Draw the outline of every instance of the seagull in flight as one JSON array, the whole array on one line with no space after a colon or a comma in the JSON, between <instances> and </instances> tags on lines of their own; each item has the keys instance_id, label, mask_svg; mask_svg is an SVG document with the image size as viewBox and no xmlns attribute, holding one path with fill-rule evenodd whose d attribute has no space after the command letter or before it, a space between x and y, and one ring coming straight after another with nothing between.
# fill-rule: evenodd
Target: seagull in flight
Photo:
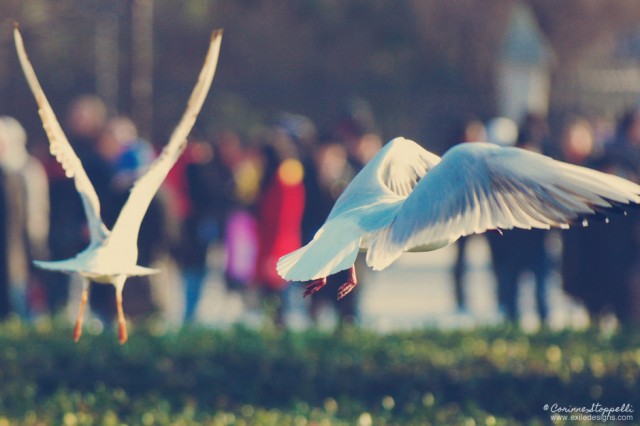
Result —
<instances>
[{"instance_id":1,"label":"seagull in flight","mask_svg":"<svg viewBox=\"0 0 640 426\"><path fill-rule=\"evenodd\" d=\"M605 215L608 211L621 211L640 202L640 186L623 178L555 160L543 155L515 147L502 147L494 144L479 142L458 144L440 157L429 152L413 141L399 137L387 143L355 177L336 202L326 221L307 245L280 258L277 265L278 274L288 281L309 282L304 293L305 297L318 291L326 284L326 277L350 268L350 278L338 289L338 300L349 293L357 284L354 264L358 251L367 251L366 263L375 270L384 270L404 252L420 252L437 250L451 244L463 236L501 229L566 228L574 224L587 225L587 218L594 217L608 221Z\"/></svg>"},{"instance_id":2,"label":"seagull in flight","mask_svg":"<svg viewBox=\"0 0 640 426\"><path fill-rule=\"evenodd\" d=\"M186 147L187 139L210 88L217 65L222 35L222 30L213 31L205 61L182 118L159 156L133 186L127 201L123 207L112 230L107 229L100 216L100 204L94 188L62 129L41 87L26 53L18 25L14 29L14 37L20 64L39 108L38 112L49 140L51 153L63 167L67 177L73 178L87 218L90 237L90 243L86 249L70 259L55 261L34 261L35 265L44 269L78 274L83 277L83 288L80 306L73 333L74 340L78 341L82 332L82 321L88 297L89 280L115 286L118 321L118 339L123 345L128 339L125 319L122 307L122 293L126 279L130 276L154 275L159 270L137 265L138 251L137 242L140 225L152 199L170 170Z\"/></svg>"}]
</instances>

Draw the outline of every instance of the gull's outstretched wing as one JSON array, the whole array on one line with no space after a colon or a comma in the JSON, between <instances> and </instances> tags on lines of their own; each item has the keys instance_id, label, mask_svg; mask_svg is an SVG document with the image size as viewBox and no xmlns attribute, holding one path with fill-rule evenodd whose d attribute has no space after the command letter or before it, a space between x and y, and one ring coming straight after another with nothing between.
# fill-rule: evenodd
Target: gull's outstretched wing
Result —
<instances>
[{"instance_id":1,"label":"gull's outstretched wing","mask_svg":"<svg viewBox=\"0 0 640 426\"><path fill-rule=\"evenodd\" d=\"M352 266L360 248L367 245L366 241L369 234L388 226L392 221L397 210L423 176L440 161L439 157L425 150L414 142L400 137L388 142L356 176L336 202L326 222L317 233L313 240L303 247L279 259L277 270L282 277L291 281L305 281L325 277Z\"/></svg>"},{"instance_id":2,"label":"gull's outstretched wing","mask_svg":"<svg viewBox=\"0 0 640 426\"><path fill-rule=\"evenodd\" d=\"M16 24L14 31L14 37L19 60L24 73L39 108L39 113L50 144L50 152L62 166L67 177L74 178L75 186L81 198L85 213L88 221L91 244L96 244L104 240L109 233L102 221L100 215L100 203L94 188L89 179L80 161L68 141L40 85L33 68L27 56L19 29Z\"/></svg>"},{"instance_id":3,"label":"gull's outstretched wing","mask_svg":"<svg viewBox=\"0 0 640 426\"><path fill-rule=\"evenodd\" d=\"M159 156L151 165L144 175L135 183L127 200L112 230L109 244L113 247L127 247L137 245L137 240L140 224L153 198L170 170L186 147L187 138L193 126L211 86L217 65L222 35L222 29L213 32L207 54L196 84L188 101L187 107L179 123L173 132L169 141Z\"/></svg>"},{"instance_id":4,"label":"gull's outstretched wing","mask_svg":"<svg viewBox=\"0 0 640 426\"><path fill-rule=\"evenodd\" d=\"M545 156L517 148L506 148L484 143L468 143L456 146L444 155L440 164L432 169L417 185L398 211L391 225L373 238L367 257L368 264L377 270L384 269L405 251L437 249L453 242L462 236L494 229L567 227L572 224L583 222L586 217L603 214L607 210L618 209L632 203L640 203L640 186L619 177L554 160Z\"/></svg>"},{"instance_id":5,"label":"gull's outstretched wing","mask_svg":"<svg viewBox=\"0 0 640 426\"><path fill-rule=\"evenodd\" d=\"M410 194L415 186L429 170L439 163L440 157L427 151L415 142L401 137L397 137L387 143L366 165L354 178L336 202L328 218L330 220L348 213L357 212L358 217L367 217L366 212L360 212L363 208L367 209L376 204L401 201Z\"/></svg>"}]
</instances>

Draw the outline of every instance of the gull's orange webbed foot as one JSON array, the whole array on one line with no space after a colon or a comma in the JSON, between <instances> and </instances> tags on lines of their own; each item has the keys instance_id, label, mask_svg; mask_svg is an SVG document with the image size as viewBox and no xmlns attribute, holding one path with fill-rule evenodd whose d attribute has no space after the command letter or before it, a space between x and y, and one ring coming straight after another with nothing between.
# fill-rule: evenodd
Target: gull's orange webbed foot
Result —
<instances>
[{"instance_id":1,"label":"gull's orange webbed foot","mask_svg":"<svg viewBox=\"0 0 640 426\"><path fill-rule=\"evenodd\" d=\"M355 266L352 266L350 270L350 277L347 282L346 282L339 287L337 299L339 300L347 295L357 286L358 282L356 276L355 270Z\"/></svg>"},{"instance_id":2,"label":"gull's orange webbed foot","mask_svg":"<svg viewBox=\"0 0 640 426\"><path fill-rule=\"evenodd\" d=\"M302 297L306 297L317 292L327 284L327 279L328 278L324 277L322 278L316 279L306 286Z\"/></svg>"}]
</instances>

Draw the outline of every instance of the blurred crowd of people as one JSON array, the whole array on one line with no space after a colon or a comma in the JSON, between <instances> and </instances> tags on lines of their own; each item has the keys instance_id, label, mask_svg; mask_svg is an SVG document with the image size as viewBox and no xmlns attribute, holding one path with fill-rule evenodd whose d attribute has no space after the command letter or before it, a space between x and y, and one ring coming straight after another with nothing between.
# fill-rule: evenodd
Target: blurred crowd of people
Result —
<instances>
[{"instance_id":1,"label":"blurred crowd of people","mask_svg":"<svg viewBox=\"0 0 640 426\"><path fill-rule=\"evenodd\" d=\"M355 100L333 131L319 134L314 123L306 117L285 113L276 116L271 125L245 141L234 131L223 131L212 137L193 131L185 150L147 211L139 234L139 264L146 265L169 259L178 267L184 304L184 323L194 322L204 286L211 271L211 252L224 253L222 275L228 292L254 293L253 297L246 296L245 304L257 304L279 325L284 325L286 283L276 272L277 259L312 239L339 195L351 179L382 146L372 115L366 104ZM72 299L73 276L39 270L32 265L31 260L65 259L75 255L86 247L89 240L84 211L73 181L49 153L47 142L30 144L28 152L26 132L14 118L3 117L0 121L0 210L3 214L0 229L0 318L5 318L13 312L27 320L44 315L59 315ZM66 134L94 186L101 203L101 214L106 227L113 226L135 180L147 169L158 153L150 142L138 136L135 124L125 116L110 116L103 102L94 96L83 96L73 102L64 121ZM157 310L149 277L131 277L125 287L124 308L130 318L145 317ZM329 279L329 289L309 302L309 316L316 321L321 304L328 302L334 305L341 321L354 322L356 315L356 292L335 305L340 276ZM115 292L111 285L91 285L89 301L92 313L106 325L115 318Z\"/></svg>"},{"instance_id":2,"label":"blurred crowd of people","mask_svg":"<svg viewBox=\"0 0 640 426\"><path fill-rule=\"evenodd\" d=\"M228 292L239 292L249 306L257 293L258 304L280 327L284 325L287 283L278 276L275 268L278 258L310 241L349 182L383 145L371 109L361 100L351 101L332 130L323 133L306 117L285 113L276 117L271 125L244 141L235 131L223 131L211 137L194 130L186 148L145 215L139 237L139 264L148 266L167 258L177 264L182 283L170 283L184 298L184 323L193 322L212 266L212 253L224 253L220 274ZM9 116L0 118L0 319L14 312L25 319L58 314L69 304L71 279L68 275L36 270L30 260L63 259L73 256L86 247L88 236L83 208L72 179L68 179L44 143L27 144L27 135L19 122ZM496 281L498 303L508 321L519 321L517 299L519 282L526 271L534 275L538 315L543 323L549 320L547 287L552 271L559 270L566 293L582 301L595 323L605 312L613 312L622 323L637 321L640 309L640 216L634 211L616 216L609 224L593 223L587 228L556 232L555 240L562 240L562 250L553 247L551 232L514 230L488 233ZM529 114L518 127L507 119L494 119L487 123L474 119L462 121L448 145L464 142L487 141L542 152L571 163L586 166L640 181L640 110L634 108L616 126L575 116L565 119L559 131L552 131L545 117ZM132 184L156 157L157 151L150 142L138 136L135 125L126 116L110 116L101 100L85 95L71 103L65 122L66 132L101 201L103 221L110 229L127 198ZM341 322L355 322L358 310L358 289L336 303L337 288L346 280L348 271L329 277L327 287L309 299L308 317L316 323L323 304L333 306ZM125 288L124 308L130 318L147 317L157 309L148 277L132 277ZM115 294L113 286L91 285L90 310L106 324L115 318ZM452 278L459 310L468 309L464 288L466 240L461 239ZM366 281L366 268L360 267L360 281Z\"/></svg>"},{"instance_id":3,"label":"blurred crowd of people","mask_svg":"<svg viewBox=\"0 0 640 426\"><path fill-rule=\"evenodd\" d=\"M513 230L487 233L486 237L490 248L496 283L498 304L506 320L518 323L522 313L518 304L519 286L527 273L533 278L536 309L541 324L549 324L549 283L554 272L559 272L563 290L571 297L583 304L589 316L591 324L598 325L603 318L613 315L622 325L640 322L640 213L633 206L625 212L621 209L613 212L607 217L594 216L587 221L575 224L568 230ZM624 114L619 123L601 118L591 119L575 115L565 117L552 127L544 115L527 114L519 125L505 118L497 118L485 123L475 119L465 120L459 128L455 143L485 140L502 145L519 147L548 155L559 160L617 175L638 183L640 179L640 108L633 108ZM469 309L464 290L465 254L466 241L463 237L458 244L459 248L453 271L457 309L464 312Z\"/></svg>"}]
</instances>

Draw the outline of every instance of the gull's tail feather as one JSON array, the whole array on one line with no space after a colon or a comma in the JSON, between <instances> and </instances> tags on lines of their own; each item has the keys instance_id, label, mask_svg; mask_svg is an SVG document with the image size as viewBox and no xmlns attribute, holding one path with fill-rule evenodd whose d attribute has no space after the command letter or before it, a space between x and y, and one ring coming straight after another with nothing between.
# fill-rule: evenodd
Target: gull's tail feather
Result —
<instances>
[{"instance_id":1,"label":"gull's tail feather","mask_svg":"<svg viewBox=\"0 0 640 426\"><path fill-rule=\"evenodd\" d=\"M351 222L336 220L325 224L318 232L312 241L303 247L280 258L277 265L277 271L280 276L289 281L307 281L325 277L351 267L355 262L360 246L362 231Z\"/></svg>"}]
</instances>

